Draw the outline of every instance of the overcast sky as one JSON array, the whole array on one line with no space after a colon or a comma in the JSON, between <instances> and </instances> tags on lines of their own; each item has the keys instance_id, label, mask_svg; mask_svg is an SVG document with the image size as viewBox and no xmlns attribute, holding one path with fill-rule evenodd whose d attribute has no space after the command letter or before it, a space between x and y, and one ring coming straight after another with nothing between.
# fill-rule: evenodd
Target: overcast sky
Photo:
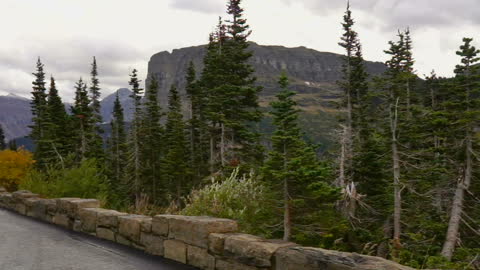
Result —
<instances>
[{"instance_id":1,"label":"overcast sky","mask_svg":"<svg viewBox=\"0 0 480 270\"><path fill-rule=\"evenodd\" d=\"M103 94L106 95L121 87L127 87L128 75L132 68L139 68L142 79L146 76L147 64L151 55L160 51L196 45L204 44L218 20L218 16L224 16L225 0L8 0L0 0L0 95L9 92L29 97L36 58L41 57L48 75L53 74L58 82L62 96L68 101L72 98L74 82L82 75L87 80L92 56L97 57ZM435 69L439 75L450 76L459 58L454 54L464 36L476 38L475 44L480 48L480 5L474 0L350 0L366 60L385 61L384 51L389 40L395 39L396 31L409 26L412 32L417 74L424 75ZM263 45L283 45L289 47L304 46L321 51L343 53L337 44L341 33L340 24L347 0L244 0L246 17L253 30L251 40Z\"/></svg>"}]
</instances>

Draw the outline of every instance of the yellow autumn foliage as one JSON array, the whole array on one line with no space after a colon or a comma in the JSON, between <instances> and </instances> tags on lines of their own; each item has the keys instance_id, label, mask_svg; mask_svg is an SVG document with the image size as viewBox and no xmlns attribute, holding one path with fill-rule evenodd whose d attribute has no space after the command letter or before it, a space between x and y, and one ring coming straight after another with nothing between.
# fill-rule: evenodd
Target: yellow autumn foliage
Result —
<instances>
[{"instance_id":1,"label":"yellow autumn foliage","mask_svg":"<svg viewBox=\"0 0 480 270\"><path fill-rule=\"evenodd\" d=\"M27 174L33 167L34 161L32 157L32 153L23 149L16 150L18 151L6 150L0 151L0 186L4 187L8 190L15 190L19 184L23 181Z\"/></svg>"}]
</instances>

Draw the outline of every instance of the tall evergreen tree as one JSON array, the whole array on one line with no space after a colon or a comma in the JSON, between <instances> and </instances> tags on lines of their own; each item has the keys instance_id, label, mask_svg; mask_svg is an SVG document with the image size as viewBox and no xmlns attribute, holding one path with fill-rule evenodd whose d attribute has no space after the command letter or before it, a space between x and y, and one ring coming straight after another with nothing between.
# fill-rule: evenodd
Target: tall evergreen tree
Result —
<instances>
[{"instance_id":1,"label":"tall evergreen tree","mask_svg":"<svg viewBox=\"0 0 480 270\"><path fill-rule=\"evenodd\" d=\"M189 153L185 123L183 119L182 106L179 94L175 85L172 86L169 93L169 110L167 114L167 120L165 128L165 152L163 169L166 177L166 182L171 192L175 191L172 197L178 206L181 206L181 199L190 191L192 186L190 174Z\"/></svg>"},{"instance_id":2,"label":"tall evergreen tree","mask_svg":"<svg viewBox=\"0 0 480 270\"><path fill-rule=\"evenodd\" d=\"M73 128L77 131L75 136L74 147L78 161L82 161L85 159L90 157L89 152L90 147L88 139L89 139L89 133L92 129L91 128L91 107L89 106L90 102L86 85L81 78L80 78L75 87L75 94L74 105L70 108L73 116Z\"/></svg>"},{"instance_id":3,"label":"tall evergreen tree","mask_svg":"<svg viewBox=\"0 0 480 270\"><path fill-rule=\"evenodd\" d=\"M152 202L159 203L162 198L160 197L161 191L165 191L162 185L163 179L161 172L161 160L164 153L162 147L162 143L164 135L164 131L161 123L161 119L163 115L157 99L158 93L158 82L156 77L152 75L149 84L148 89L146 93L145 110L142 121L141 127L142 133L142 147L141 152L143 156L143 173L142 178L144 182L142 186L144 192L150 196Z\"/></svg>"},{"instance_id":4,"label":"tall evergreen tree","mask_svg":"<svg viewBox=\"0 0 480 270\"><path fill-rule=\"evenodd\" d=\"M91 156L101 160L104 156L103 145L103 140L101 134L104 132L101 126L103 122L100 111L101 107L100 102L101 93L100 92L100 83L98 77L98 72L96 59L94 56L93 60L91 74L91 84L89 90L90 94L90 98L91 116L89 120L91 121L90 127L92 130L88 132L88 138L90 149Z\"/></svg>"},{"instance_id":5,"label":"tall evergreen tree","mask_svg":"<svg viewBox=\"0 0 480 270\"><path fill-rule=\"evenodd\" d=\"M340 46L345 49L346 55L344 56L343 69L343 80L339 83L344 92L342 106L346 112L341 125L339 170L339 174L335 184L343 189L346 196L342 202L344 211L346 215L352 218L355 216L356 206L359 196L356 189L357 181L363 179L360 173L356 168L357 163L362 162L362 156L365 152L364 145L365 139L369 137L366 118L366 113L368 92L367 75L364 64L361 45L357 33L353 29L354 23L349 3L344 16L343 27L344 33L341 38Z\"/></svg>"},{"instance_id":6,"label":"tall evergreen tree","mask_svg":"<svg viewBox=\"0 0 480 270\"><path fill-rule=\"evenodd\" d=\"M190 156L192 171L192 176L197 183L208 173L208 144L207 137L208 133L205 112L206 98L197 80L195 68L193 62L190 62L187 70L186 81L187 83L185 88L189 102L190 119L187 124L189 131Z\"/></svg>"},{"instance_id":7,"label":"tall evergreen tree","mask_svg":"<svg viewBox=\"0 0 480 270\"><path fill-rule=\"evenodd\" d=\"M461 59L461 64L457 65L455 71L455 79L454 89L456 91L452 93L451 99L447 105L449 110L452 114L453 122L457 124L450 128L455 128L455 142L454 147L456 160L455 161L457 176L454 181L457 185L453 199L445 242L442 248L441 255L451 261L456 246L460 239L460 226L462 222L462 217L465 213L464 206L465 194L469 192L474 176L474 160L478 143L475 138L476 134L475 129L479 125L480 113L477 108L480 106L480 76L478 70L479 55L480 51L470 44L473 39L469 38L463 38L464 43L457 52Z\"/></svg>"},{"instance_id":8,"label":"tall evergreen tree","mask_svg":"<svg viewBox=\"0 0 480 270\"><path fill-rule=\"evenodd\" d=\"M49 132L49 136L51 137L52 143L51 147L52 147L55 154L56 159L62 163L60 164L64 164L64 158L72 151L71 146L71 130L68 129L69 123L69 117L66 112L65 107L58 93L56 86L55 79L51 76L50 83L50 89L49 87L47 106L49 118L50 125Z\"/></svg>"},{"instance_id":9,"label":"tall evergreen tree","mask_svg":"<svg viewBox=\"0 0 480 270\"><path fill-rule=\"evenodd\" d=\"M1 124L0 125L0 151L3 150L5 150L7 146L6 144L4 131Z\"/></svg>"},{"instance_id":10,"label":"tall evergreen tree","mask_svg":"<svg viewBox=\"0 0 480 270\"><path fill-rule=\"evenodd\" d=\"M112 134L109 140L109 159L111 174L110 186L118 198L122 199L127 196L129 189L126 179L126 169L127 161L126 157L127 153L127 141L125 129L124 112L119 99L118 92L117 92L112 113L113 117L111 123Z\"/></svg>"},{"instance_id":11,"label":"tall evergreen tree","mask_svg":"<svg viewBox=\"0 0 480 270\"><path fill-rule=\"evenodd\" d=\"M140 201L141 185L141 178L142 168L141 164L142 160L141 150L142 152L141 137L142 121L143 117L142 110L142 99L143 89L139 87L141 82L138 78L137 70L135 68L130 75L130 79L129 84L132 89L132 93L129 97L133 99L134 109L134 113L133 120L131 125L130 138L130 147L129 160L130 160L128 169L129 173L130 182L132 185L132 192L136 202Z\"/></svg>"},{"instance_id":12,"label":"tall evergreen tree","mask_svg":"<svg viewBox=\"0 0 480 270\"><path fill-rule=\"evenodd\" d=\"M45 168L49 160L50 143L47 138L47 125L48 117L46 84L45 79L44 66L39 57L36 66L36 72L32 74L35 76L35 80L32 82L33 86L31 106L32 114L32 123L30 136L36 145L34 154L34 158L36 161L36 165L40 168Z\"/></svg>"},{"instance_id":13,"label":"tall evergreen tree","mask_svg":"<svg viewBox=\"0 0 480 270\"><path fill-rule=\"evenodd\" d=\"M301 224L301 220L302 212L306 210L312 201L318 200L318 194L322 194L322 201L335 200L335 189L330 187L324 182L325 170L317 160L315 148L307 144L303 139L303 135L298 125L298 121L299 111L296 103L293 99L294 93L288 89L288 79L285 74L280 77L279 83L281 90L276 96L277 100L271 103L273 119L273 123L276 128L272 137L272 149L263 169L266 181L268 181L274 191L277 191L278 198L282 201L283 209L283 239L287 241L291 240L293 234L294 224Z\"/></svg>"}]
</instances>

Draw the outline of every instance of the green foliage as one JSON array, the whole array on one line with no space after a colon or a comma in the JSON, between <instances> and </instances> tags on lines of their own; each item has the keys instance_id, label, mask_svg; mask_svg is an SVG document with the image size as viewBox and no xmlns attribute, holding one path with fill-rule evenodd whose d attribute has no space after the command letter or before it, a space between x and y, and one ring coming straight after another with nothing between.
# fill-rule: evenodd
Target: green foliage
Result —
<instances>
[{"instance_id":1,"label":"green foliage","mask_svg":"<svg viewBox=\"0 0 480 270\"><path fill-rule=\"evenodd\" d=\"M211 183L198 190L193 190L186 200L186 206L180 214L201 216L202 215L233 219L238 221L242 231L249 233L267 236L271 236L270 222L272 221L272 213L273 205L268 190L257 178L253 173L247 175L239 176L239 170L237 167L228 178L223 179L220 177L212 177Z\"/></svg>"},{"instance_id":2,"label":"green foliage","mask_svg":"<svg viewBox=\"0 0 480 270\"><path fill-rule=\"evenodd\" d=\"M45 171L35 170L29 173L25 180L20 184L20 188L52 198L70 197L89 198L95 198L105 202L113 203L109 200L109 188L107 180L102 169L99 169L98 162L93 159L88 159L83 161L77 166L65 169L50 167Z\"/></svg>"}]
</instances>

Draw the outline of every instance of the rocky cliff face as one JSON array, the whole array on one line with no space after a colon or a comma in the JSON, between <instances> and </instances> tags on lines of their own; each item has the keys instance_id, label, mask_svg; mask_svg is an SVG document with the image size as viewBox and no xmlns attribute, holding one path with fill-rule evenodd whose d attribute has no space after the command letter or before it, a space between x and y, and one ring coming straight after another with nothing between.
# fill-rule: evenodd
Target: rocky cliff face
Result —
<instances>
[{"instance_id":1,"label":"rocky cliff face","mask_svg":"<svg viewBox=\"0 0 480 270\"><path fill-rule=\"evenodd\" d=\"M303 47L289 48L278 46L262 46L251 42L250 50L254 53L251 62L255 69L259 84L263 86L264 90L261 94L261 104L265 106L278 89L276 83L280 74L285 71L290 78L292 87L298 94L297 98L304 109L317 111L329 106L329 101L338 98L339 92L335 82L341 79L342 57L337 54L317 51ZM171 85L175 83L183 90L185 83L186 68L189 62L193 61L199 73L203 67L202 61L205 53L205 45L174 50L171 52L161 52L152 56L148 65L148 73L156 76L160 82L159 96L162 107L166 108L168 92ZM366 66L369 73L374 75L383 73L385 66L378 62L367 62Z\"/></svg>"}]
</instances>

